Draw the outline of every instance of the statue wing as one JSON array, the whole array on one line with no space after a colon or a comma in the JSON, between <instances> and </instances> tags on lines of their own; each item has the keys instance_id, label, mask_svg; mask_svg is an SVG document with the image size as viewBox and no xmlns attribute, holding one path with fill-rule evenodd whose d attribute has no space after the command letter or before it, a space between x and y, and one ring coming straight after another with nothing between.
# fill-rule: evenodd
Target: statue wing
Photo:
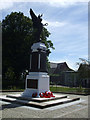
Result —
<instances>
[{"instance_id":1,"label":"statue wing","mask_svg":"<svg viewBox=\"0 0 90 120\"><path fill-rule=\"evenodd\" d=\"M30 9L30 14L32 18L32 21L35 22L38 20L37 16L35 15L32 9Z\"/></svg>"}]
</instances>

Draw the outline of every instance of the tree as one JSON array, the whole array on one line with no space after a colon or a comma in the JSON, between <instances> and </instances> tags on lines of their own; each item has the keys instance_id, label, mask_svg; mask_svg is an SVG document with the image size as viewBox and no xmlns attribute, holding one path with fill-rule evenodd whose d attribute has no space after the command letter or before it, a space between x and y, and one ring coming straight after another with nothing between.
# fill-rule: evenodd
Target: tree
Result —
<instances>
[{"instance_id":1,"label":"tree","mask_svg":"<svg viewBox=\"0 0 90 120\"><path fill-rule=\"evenodd\" d=\"M2 71L3 77L5 80L5 74L8 73L8 68L12 68L14 73L16 77L14 78L19 79L20 75L24 70L29 69L30 53L30 49L32 44L36 42L38 42L33 39L32 33L33 34L32 22L30 18L25 16L24 15L23 13L19 12L20 13L14 12L10 13L12 14L6 16L4 20L2 22L2 60L3 58L2 67L3 68ZM45 27L44 29L43 27L43 33L42 31L41 38L43 42L44 42L50 52L50 49L48 48L54 48L53 45L53 43L49 40L46 39L48 38L50 34Z\"/></svg>"},{"instance_id":2,"label":"tree","mask_svg":"<svg viewBox=\"0 0 90 120\"><path fill-rule=\"evenodd\" d=\"M15 79L15 73L13 72L13 68L11 67L10 66L5 74L5 78L11 81L11 80Z\"/></svg>"}]
</instances>

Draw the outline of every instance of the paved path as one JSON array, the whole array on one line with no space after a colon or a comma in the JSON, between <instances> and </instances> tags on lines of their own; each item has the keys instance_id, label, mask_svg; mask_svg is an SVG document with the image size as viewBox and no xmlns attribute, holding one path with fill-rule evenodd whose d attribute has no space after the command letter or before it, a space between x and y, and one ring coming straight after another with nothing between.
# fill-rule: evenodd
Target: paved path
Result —
<instances>
[{"instance_id":1,"label":"paved path","mask_svg":"<svg viewBox=\"0 0 90 120\"><path fill-rule=\"evenodd\" d=\"M23 106L15 104L12 104L7 102L3 102L2 105L2 110L1 108L0 112L2 112L2 117L5 118L88 118L88 96L72 95L69 94L68 96L73 97L78 97L82 98L78 101L70 103L68 103L61 105L56 106L47 108L45 109L41 109L30 107ZM4 93L4 95L9 94L11 93ZM15 94L18 92L14 93ZM0 104L1 106L1 101Z\"/></svg>"}]
</instances>

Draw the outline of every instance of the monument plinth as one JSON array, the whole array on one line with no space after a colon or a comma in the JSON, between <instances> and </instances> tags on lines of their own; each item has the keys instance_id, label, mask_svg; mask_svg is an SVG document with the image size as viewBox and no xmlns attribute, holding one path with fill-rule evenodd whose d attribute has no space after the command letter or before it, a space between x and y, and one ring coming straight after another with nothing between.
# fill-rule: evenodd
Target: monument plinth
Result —
<instances>
[{"instance_id":1,"label":"monument plinth","mask_svg":"<svg viewBox=\"0 0 90 120\"><path fill-rule=\"evenodd\" d=\"M46 59L47 56L45 55L47 54L46 51L47 50L45 45L43 43L39 42L38 43L34 43L31 48L32 51L30 55L30 72L47 72Z\"/></svg>"},{"instance_id":2,"label":"monument plinth","mask_svg":"<svg viewBox=\"0 0 90 120\"><path fill-rule=\"evenodd\" d=\"M30 71L28 76L27 74L26 81L25 90L23 94L21 95L27 97L32 97L32 95L36 93L37 94L36 97L40 97L39 94L43 92L49 91L49 76L47 72L46 60L47 58L47 50L46 46L42 43L40 42L36 42L38 43L34 43L31 48L32 52L30 54Z\"/></svg>"}]
</instances>

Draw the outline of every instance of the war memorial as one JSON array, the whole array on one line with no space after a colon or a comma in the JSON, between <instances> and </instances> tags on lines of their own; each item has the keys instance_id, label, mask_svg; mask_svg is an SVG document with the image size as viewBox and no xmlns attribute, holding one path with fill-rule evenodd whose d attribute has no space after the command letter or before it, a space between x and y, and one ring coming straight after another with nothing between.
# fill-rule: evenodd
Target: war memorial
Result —
<instances>
[{"instance_id":1,"label":"war memorial","mask_svg":"<svg viewBox=\"0 0 90 120\"><path fill-rule=\"evenodd\" d=\"M44 25L42 23L42 15L40 15L36 16L32 9L30 9L30 14L32 19L33 27L33 33L34 39L38 42L34 43L31 47L30 60L30 66L29 73L26 77L25 85L25 89L23 93L14 95L7 95L6 97L2 97L2 100L5 101L18 103L23 105L30 106L43 109L49 107L58 105L71 102L80 100L80 98L79 97L69 98L69 96L60 94L52 93L52 91L50 91L49 84L49 79L50 79L47 71L47 67L46 62L47 58L48 50L44 43L42 43L42 41L40 37L42 31L44 26L48 24L47 23Z\"/></svg>"}]
</instances>

